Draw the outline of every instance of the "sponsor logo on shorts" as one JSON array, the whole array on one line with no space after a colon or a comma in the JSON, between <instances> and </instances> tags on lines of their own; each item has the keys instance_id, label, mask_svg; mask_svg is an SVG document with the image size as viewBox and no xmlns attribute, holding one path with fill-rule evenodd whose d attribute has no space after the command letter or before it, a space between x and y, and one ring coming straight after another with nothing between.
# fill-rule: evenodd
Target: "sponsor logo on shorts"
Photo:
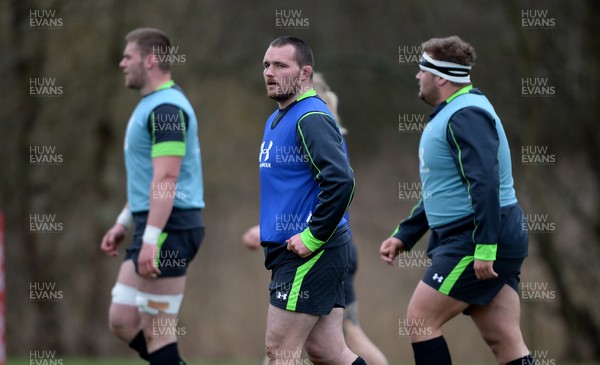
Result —
<instances>
[{"instance_id":1,"label":"sponsor logo on shorts","mask_svg":"<svg viewBox=\"0 0 600 365\"><path fill-rule=\"evenodd\" d=\"M286 283L276 283L274 288L275 292L275 299L280 300L286 301L290 298L290 294L292 291L292 282ZM308 300L310 297L309 290L302 290L297 292L297 300Z\"/></svg>"},{"instance_id":2,"label":"sponsor logo on shorts","mask_svg":"<svg viewBox=\"0 0 600 365\"><path fill-rule=\"evenodd\" d=\"M288 293L287 292L277 291L276 294L276 299L281 300L282 300L286 301L288 297Z\"/></svg>"},{"instance_id":3,"label":"sponsor logo on shorts","mask_svg":"<svg viewBox=\"0 0 600 365\"><path fill-rule=\"evenodd\" d=\"M432 277L433 280L439 282L437 283L442 283L442 282L444 279L444 277L439 275L438 273L435 273Z\"/></svg>"}]
</instances>

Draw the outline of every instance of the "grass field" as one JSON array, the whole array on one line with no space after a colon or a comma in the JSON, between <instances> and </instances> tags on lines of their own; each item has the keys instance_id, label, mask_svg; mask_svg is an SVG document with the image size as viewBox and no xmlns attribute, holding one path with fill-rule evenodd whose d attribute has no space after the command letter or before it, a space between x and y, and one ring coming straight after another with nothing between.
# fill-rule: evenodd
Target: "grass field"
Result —
<instances>
[{"instance_id":1,"label":"grass field","mask_svg":"<svg viewBox=\"0 0 600 365\"><path fill-rule=\"evenodd\" d=\"M23 359L10 359L7 361L7 365L139 365L148 364L141 360L135 359L113 359L109 358L105 359L66 358L64 359L48 359L40 360L21 358ZM242 361L223 361L219 362L213 361L188 361L187 365L260 365L260 362ZM542 360L539 365L600 365L600 363L570 363L547 360ZM496 365L494 364L474 364L476 363L466 364L456 363L456 365ZM404 364L390 364L393 365L407 365L413 363L406 363Z\"/></svg>"},{"instance_id":2,"label":"grass field","mask_svg":"<svg viewBox=\"0 0 600 365\"><path fill-rule=\"evenodd\" d=\"M7 365L142 365L148 363L141 360L135 359L110 359L112 358L100 359L74 358L57 359L36 359L32 359L23 358L19 359L8 359ZM187 361L186 359L188 365L260 365L260 362L241 361L229 362L225 361L221 362L201 361Z\"/></svg>"}]
</instances>

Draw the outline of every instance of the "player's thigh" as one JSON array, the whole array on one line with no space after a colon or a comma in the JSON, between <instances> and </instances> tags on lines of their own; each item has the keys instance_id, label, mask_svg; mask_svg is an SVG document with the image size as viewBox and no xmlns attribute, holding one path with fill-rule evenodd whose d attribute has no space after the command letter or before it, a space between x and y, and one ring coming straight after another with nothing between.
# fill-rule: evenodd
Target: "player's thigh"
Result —
<instances>
[{"instance_id":1,"label":"player's thigh","mask_svg":"<svg viewBox=\"0 0 600 365\"><path fill-rule=\"evenodd\" d=\"M519 324L520 310L520 302L518 294L512 286L506 284L491 302L485 306L473 306L470 313L472 318L483 338L490 347L496 357L498 363L507 363L527 355L529 351L523 339Z\"/></svg>"},{"instance_id":2,"label":"player's thigh","mask_svg":"<svg viewBox=\"0 0 600 365\"><path fill-rule=\"evenodd\" d=\"M304 313L290 311L278 308L270 304L268 310L266 339L267 347L267 351L271 350L288 351L297 351L301 348L312 329L320 318L318 316ZM273 351L270 355L277 355Z\"/></svg>"},{"instance_id":3,"label":"player's thigh","mask_svg":"<svg viewBox=\"0 0 600 365\"><path fill-rule=\"evenodd\" d=\"M138 288L139 284L139 276L136 272L134 262L131 260L124 260L121 265L117 277L117 282L131 287Z\"/></svg>"},{"instance_id":4,"label":"player's thigh","mask_svg":"<svg viewBox=\"0 0 600 365\"><path fill-rule=\"evenodd\" d=\"M153 278L139 277L139 291L152 294L163 295L172 295L183 294L185 289L187 275L182 276L172 277L160 277L152 279Z\"/></svg>"},{"instance_id":5,"label":"player's thigh","mask_svg":"<svg viewBox=\"0 0 600 365\"><path fill-rule=\"evenodd\" d=\"M469 304L453 298L436 290L422 281L420 281L417 286L410 300L407 311L407 322L409 326L425 326L428 328L439 328L449 320L459 314L469 306Z\"/></svg>"},{"instance_id":6,"label":"player's thigh","mask_svg":"<svg viewBox=\"0 0 600 365\"><path fill-rule=\"evenodd\" d=\"M471 317L484 339L492 341L499 341L520 338L520 302L518 294L513 288L508 285L504 286L489 304L484 306L476 305L472 306L470 312Z\"/></svg>"},{"instance_id":7,"label":"player's thigh","mask_svg":"<svg viewBox=\"0 0 600 365\"><path fill-rule=\"evenodd\" d=\"M347 301L344 311L344 316L343 321L345 327L346 323L351 324L357 327L359 327L359 317L358 302L359 301L355 300L349 303Z\"/></svg>"},{"instance_id":8,"label":"player's thigh","mask_svg":"<svg viewBox=\"0 0 600 365\"><path fill-rule=\"evenodd\" d=\"M344 308L334 308L329 315L321 316L316 323L310 332L305 344L305 348L307 352L312 358L317 357L317 358L322 357L326 354L340 354L346 349L346 343L344 339L343 329L342 325L344 313Z\"/></svg>"}]
</instances>

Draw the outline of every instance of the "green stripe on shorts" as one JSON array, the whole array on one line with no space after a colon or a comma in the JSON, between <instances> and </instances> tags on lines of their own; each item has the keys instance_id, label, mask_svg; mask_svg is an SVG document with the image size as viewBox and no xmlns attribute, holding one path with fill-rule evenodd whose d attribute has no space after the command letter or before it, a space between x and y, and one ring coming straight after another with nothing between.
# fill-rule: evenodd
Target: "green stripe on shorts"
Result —
<instances>
[{"instance_id":1,"label":"green stripe on shorts","mask_svg":"<svg viewBox=\"0 0 600 365\"><path fill-rule=\"evenodd\" d=\"M474 256L464 256L459 262L452 270L448 275L440 287L438 291L446 295L449 295L449 293L458 280L461 275L469 264L474 261Z\"/></svg>"},{"instance_id":2,"label":"green stripe on shorts","mask_svg":"<svg viewBox=\"0 0 600 365\"><path fill-rule=\"evenodd\" d=\"M163 245L167 238L168 234L167 232L161 232L161 234L159 236L157 243L157 254L155 258L155 267L160 267L160 252Z\"/></svg>"},{"instance_id":3,"label":"green stripe on shorts","mask_svg":"<svg viewBox=\"0 0 600 365\"><path fill-rule=\"evenodd\" d=\"M324 252L324 249L314 257L296 269L296 273L294 279L287 303L286 310L295 311L302 283L304 278L311 268L313 267Z\"/></svg>"}]
</instances>

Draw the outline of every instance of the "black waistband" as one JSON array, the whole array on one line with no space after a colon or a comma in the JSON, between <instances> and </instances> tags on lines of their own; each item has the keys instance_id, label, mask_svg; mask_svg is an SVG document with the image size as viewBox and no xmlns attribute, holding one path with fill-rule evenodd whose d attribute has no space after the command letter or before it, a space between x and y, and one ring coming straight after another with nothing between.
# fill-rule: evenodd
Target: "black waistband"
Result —
<instances>
[{"instance_id":1,"label":"black waistband","mask_svg":"<svg viewBox=\"0 0 600 365\"><path fill-rule=\"evenodd\" d=\"M174 207L163 230L183 230L204 227L204 224L202 214L202 209L182 209ZM142 212L138 212L132 213L136 227L136 231L139 230L143 231L147 222L148 216L147 210Z\"/></svg>"}]
</instances>

